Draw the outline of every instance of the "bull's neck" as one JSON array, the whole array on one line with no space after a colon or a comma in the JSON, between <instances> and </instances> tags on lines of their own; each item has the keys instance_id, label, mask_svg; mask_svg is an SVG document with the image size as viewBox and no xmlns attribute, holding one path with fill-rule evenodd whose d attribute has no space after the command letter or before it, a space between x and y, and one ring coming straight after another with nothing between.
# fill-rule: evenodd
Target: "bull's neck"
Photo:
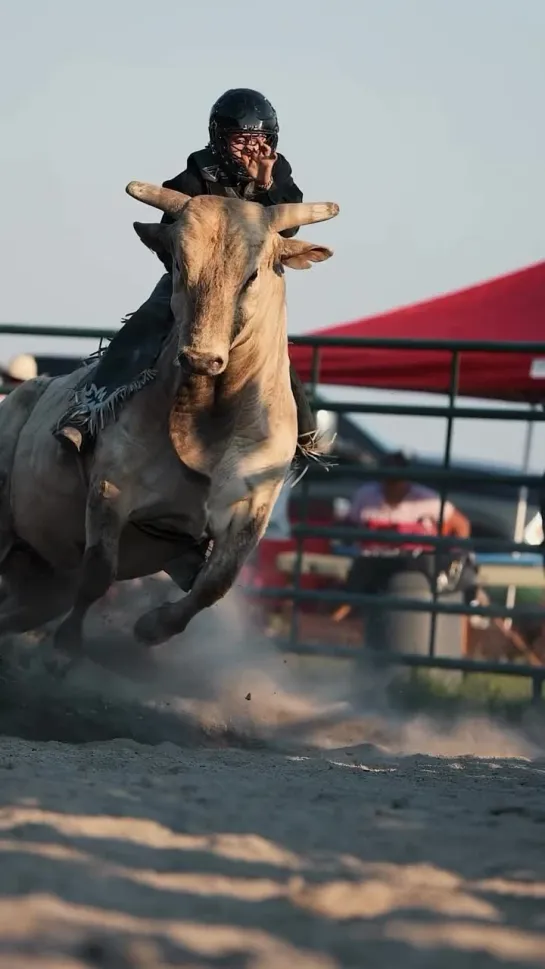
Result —
<instances>
[{"instance_id":1,"label":"bull's neck","mask_svg":"<svg viewBox=\"0 0 545 969\"><path fill-rule=\"evenodd\" d=\"M252 450L270 434L269 409L274 402L277 406L290 391L285 306L283 301L280 306L270 306L256 318L246 321L244 328L232 345L226 370L221 376L214 378L184 375L174 364L175 348L170 350L166 347L160 364L170 371L170 388L169 437L180 459L190 468L211 478L232 440L249 441Z\"/></svg>"},{"instance_id":2,"label":"bull's neck","mask_svg":"<svg viewBox=\"0 0 545 969\"><path fill-rule=\"evenodd\" d=\"M229 396L240 391L246 385L251 383L264 389L274 387L282 371L282 364L287 360L287 337L285 304L276 308L273 303L265 313L261 312L246 322L244 328L231 347L228 365L222 381L222 393Z\"/></svg>"},{"instance_id":3,"label":"bull's neck","mask_svg":"<svg viewBox=\"0 0 545 969\"><path fill-rule=\"evenodd\" d=\"M214 260L209 272L203 272L194 293L180 286L179 298L173 299L176 320L173 324L157 364L157 378L146 398L142 397L142 413L151 401L154 408L155 425L164 435L167 422L170 440L181 461L194 470L218 480L242 466L244 456L255 468L278 456L274 451L281 440L280 454L289 462L289 450L296 431L295 401L291 390L287 342L285 284L282 268L273 263L282 257L264 224L262 208L232 201L234 208L216 211L203 208L200 220L198 206L183 222L190 239L207 240ZM177 363L178 342L187 340L198 348L200 359L220 348L219 360L224 361L227 347L231 341L226 370L215 378L186 373ZM251 288L237 289L237 283L243 284L242 268L250 269L254 259L259 259L259 268L247 281ZM243 326L231 342L233 318L237 318L236 293L239 313L244 317ZM223 255L226 260L225 273L216 263ZM186 357L190 360L198 355L188 347Z\"/></svg>"}]
</instances>

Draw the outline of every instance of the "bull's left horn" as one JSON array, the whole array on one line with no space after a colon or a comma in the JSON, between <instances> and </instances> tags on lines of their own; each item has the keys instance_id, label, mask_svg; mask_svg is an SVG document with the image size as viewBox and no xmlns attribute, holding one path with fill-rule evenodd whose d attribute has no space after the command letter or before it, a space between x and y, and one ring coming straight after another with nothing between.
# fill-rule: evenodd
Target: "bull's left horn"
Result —
<instances>
[{"instance_id":1,"label":"bull's left horn","mask_svg":"<svg viewBox=\"0 0 545 969\"><path fill-rule=\"evenodd\" d=\"M329 220L339 214L339 206L335 203L330 202L324 203L305 203L281 203L267 209L270 225L275 231L280 232L284 230Z\"/></svg>"},{"instance_id":2,"label":"bull's left horn","mask_svg":"<svg viewBox=\"0 0 545 969\"><path fill-rule=\"evenodd\" d=\"M130 181L126 187L127 194L136 199L161 210L168 215L175 216L179 214L185 205L190 200L190 196L184 194L171 189L149 183L137 181Z\"/></svg>"}]
</instances>

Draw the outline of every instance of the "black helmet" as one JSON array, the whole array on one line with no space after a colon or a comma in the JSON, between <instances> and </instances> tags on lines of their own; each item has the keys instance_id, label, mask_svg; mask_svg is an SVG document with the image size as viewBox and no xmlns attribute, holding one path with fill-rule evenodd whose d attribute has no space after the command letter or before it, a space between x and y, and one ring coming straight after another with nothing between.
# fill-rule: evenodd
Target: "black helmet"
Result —
<instances>
[{"instance_id":1,"label":"black helmet","mask_svg":"<svg viewBox=\"0 0 545 969\"><path fill-rule=\"evenodd\" d=\"M247 171L229 152L228 137L236 133L265 134L272 151L277 149L279 127L276 113L270 102L260 93L254 90L245 88L237 88L226 91L213 105L209 120L209 129L210 145L218 157L222 168L228 173L241 180L250 180Z\"/></svg>"}]
</instances>

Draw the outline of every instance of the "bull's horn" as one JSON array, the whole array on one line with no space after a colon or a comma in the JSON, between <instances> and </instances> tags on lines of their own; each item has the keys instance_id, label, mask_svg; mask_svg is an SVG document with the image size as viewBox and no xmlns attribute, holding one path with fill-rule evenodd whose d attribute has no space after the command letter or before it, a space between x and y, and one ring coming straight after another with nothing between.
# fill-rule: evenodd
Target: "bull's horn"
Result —
<instances>
[{"instance_id":1,"label":"bull's horn","mask_svg":"<svg viewBox=\"0 0 545 969\"><path fill-rule=\"evenodd\" d=\"M336 216L339 212L339 206L335 203L305 203L283 203L272 206L267 210L271 227L278 232L300 226L326 221Z\"/></svg>"},{"instance_id":2,"label":"bull's horn","mask_svg":"<svg viewBox=\"0 0 545 969\"><path fill-rule=\"evenodd\" d=\"M191 197L171 189L149 183L137 181L131 181L126 187L127 194L136 199L161 210L165 213L172 216L177 216Z\"/></svg>"}]
</instances>

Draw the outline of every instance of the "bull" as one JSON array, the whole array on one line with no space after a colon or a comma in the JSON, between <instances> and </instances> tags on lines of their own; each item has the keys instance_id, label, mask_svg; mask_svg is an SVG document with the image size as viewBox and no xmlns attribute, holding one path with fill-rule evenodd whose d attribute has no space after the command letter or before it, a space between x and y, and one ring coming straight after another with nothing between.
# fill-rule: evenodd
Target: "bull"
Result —
<instances>
[{"instance_id":1,"label":"bull","mask_svg":"<svg viewBox=\"0 0 545 969\"><path fill-rule=\"evenodd\" d=\"M154 646L183 631L194 616L224 596L265 531L277 497L290 468L297 446L297 416L290 383L287 337L284 268L304 269L333 255L327 247L279 235L282 230L330 219L339 213L336 203L279 204L268 209L247 201L211 196L190 197L149 183L130 182L127 194L176 218L173 224L134 222L139 239L158 255L172 258L174 324L157 363L157 378L127 402L116 422L104 427L90 453L68 454L50 432L88 370L56 378L37 378L14 391L0 408L0 552L0 570L5 590L0 609L0 633L26 631L65 615L55 633L55 645L70 650L81 644L85 614L115 581L166 571L187 595L143 614L133 628L137 640ZM203 543L212 549L203 565Z\"/></svg>"}]
</instances>

